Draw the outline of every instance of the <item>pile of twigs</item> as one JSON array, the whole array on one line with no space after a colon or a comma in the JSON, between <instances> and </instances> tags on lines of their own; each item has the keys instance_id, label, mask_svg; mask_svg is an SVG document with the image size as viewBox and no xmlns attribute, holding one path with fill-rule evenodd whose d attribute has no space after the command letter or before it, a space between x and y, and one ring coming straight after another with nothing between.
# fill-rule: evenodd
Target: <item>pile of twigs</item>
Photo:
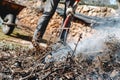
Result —
<instances>
[{"instance_id":1,"label":"pile of twigs","mask_svg":"<svg viewBox=\"0 0 120 80\"><path fill-rule=\"evenodd\" d=\"M119 60L115 60L117 59L115 55L117 55L117 53L109 53L109 52L95 56L93 55L89 55L80 54L75 57L73 57L69 52L68 54L64 59L64 61L55 61L45 62L45 57L48 55L50 55L51 48L50 47L46 48L39 48L39 50L32 50L26 49L28 50L17 48L11 49L7 49L9 48L5 46L0 46L0 51L4 53L9 55L0 55L0 79L3 80L91 80L89 79L96 80L104 80L102 79L109 80L111 79L118 80L120 79L120 64ZM115 45L110 43L106 43L106 45ZM117 43L116 45L118 45Z\"/></svg>"}]
</instances>

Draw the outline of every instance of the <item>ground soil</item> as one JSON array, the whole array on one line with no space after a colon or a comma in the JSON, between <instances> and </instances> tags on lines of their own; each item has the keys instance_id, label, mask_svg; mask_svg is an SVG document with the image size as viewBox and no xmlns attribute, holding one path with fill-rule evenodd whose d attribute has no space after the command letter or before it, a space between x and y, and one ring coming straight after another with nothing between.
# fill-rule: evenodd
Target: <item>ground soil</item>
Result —
<instances>
[{"instance_id":1,"label":"ground soil","mask_svg":"<svg viewBox=\"0 0 120 80\"><path fill-rule=\"evenodd\" d=\"M51 47L35 49L28 49L32 46L31 42L34 31L37 25L38 20L42 13L37 12L35 7L36 3L33 7L32 4L36 2L34 2L30 1L27 6L26 8L22 10L18 16L18 23L17 21L18 26L17 26L12 34L8 36L3 34L1 28L0 31L0 79L6 79L10 80L13 78L16 80L20 79L21 80L34 80L38 79L43 80L55 80L59 78L60 79L67 80L71 79L76 80L92 80L90 79L97 80L101 80L106 79L104 80L117 79L115 80L120 79L119 73L120 67L119 59L116 57L119 57L119 53L116 52L118 52L120 48L119 44L120 44L119 40L113 40L116 42L109 42L105 43L107 50L105 47L105 52L98 52L98 56L89 55L85 55L79 54L76 59L70 56L72 55L67 55L62 63L60 60L59 62L55 62L51 60L47 64L43 62L44 57L46 57L46 53L48 54L51 50ZM82 38L90 37L96 30L91 28L89 25L87 25L83 22L77 20L73 20L72 23L68 40L75 41L77 42L80 33L84 34ZM110 8L100 7L87 6L83 5L85 6L80 6L77 10L77 12L90 16L94 16L103 17L109 16L115 13L115 10ZM53 28L57 28L61 25L61 21L63 18L56 13L55 13L50 22L48 26L45 34L43 38L47 40L49 40L50 39ZM52 59L50 55L47 56L47 57L51 59ZM32 6L28 6L28 5L30 5ZM54 38L53 41L54 43Z\"/></svg>"},{"instance_id":2,"label":"ground soil","mask_svg":"<svg viewBox=\"0 0 120 80\"><path fill-rule=\"evenodd\" d=\"M24 5L27 7L25 8L17 15L18 19L17 24L18 26L17 27L11 35L9 36L4 35L2 32L2 30L0 34L3 35L0 38L2 40L4 40L16 42L22 44L20 43L26 44L30 44L31 42L32 36L37 25L37 23L39 19L42 14L41 12L38 12L38 7L40 2L35 0L36 1L19 1L19 0L15 3L18 3L22 5ZM79 13L89 16L105 17L109 16L113 14L115 14L115 10L111 8L101 7L96 7L88 6L82 5L84 6L78 6L77 11ZM94 29L90 29L92 28L88 25L87 25L83 22L76 20L75 19L72 23L70 30L70 38L69 36L68 40L71 39L76 40L81 32L82 33L84 34L83 38L87 37L94 33ZM51 36L52 30L53 32L54 28L56 28L60 27L63 18L56 13L55 13L51 20L52 21L50 21L45 34L43 38L47 40L49 40ZM59 7L63 7L63 4L59 4ZM9 37L9 39L7 38ZM33 4L35 5L32 5Z\"/></svg>"}]
</instances>

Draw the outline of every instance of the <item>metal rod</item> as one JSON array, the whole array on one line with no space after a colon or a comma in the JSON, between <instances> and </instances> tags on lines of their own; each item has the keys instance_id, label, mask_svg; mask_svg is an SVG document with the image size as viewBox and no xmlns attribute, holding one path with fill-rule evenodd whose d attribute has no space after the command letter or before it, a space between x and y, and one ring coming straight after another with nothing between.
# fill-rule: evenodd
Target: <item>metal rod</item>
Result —
<instances>
[{"instance_id":1,"label":"metal rod","mask_svg":"<svg viewBox=\"0 0 120 80\"><path fill-rule=\"evenodd\" d=\"M52 28L54 29L58 29L56 30L63 29L71 29L69 28Z\"/></svg>"}]
</instances>

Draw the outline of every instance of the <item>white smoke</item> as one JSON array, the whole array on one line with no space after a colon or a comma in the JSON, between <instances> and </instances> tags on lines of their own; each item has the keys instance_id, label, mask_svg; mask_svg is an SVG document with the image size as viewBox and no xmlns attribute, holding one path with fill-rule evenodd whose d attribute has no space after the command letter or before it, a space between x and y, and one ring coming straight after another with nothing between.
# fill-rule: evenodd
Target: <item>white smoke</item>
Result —
<instances>
[{"instance_id":1,"label":"white smoke","mask_svg":"<svg viewBox=\"0 0 120 80\"><path fill-rule=\"evenodd\" d=\"M103 21L103 23L95 25L94 28L96 31L92 36L81 40L80 41L77 46L76 50L74 54L77 55L81 53L85 54L86 55L94 55L94 56L102 52L105 48L106 47L105 44L106 41L109 41L110 38L108 37L112 37L114 38L115 36L115 40L117 37L117 40L120 40L120 18L118 17L114 17L116 18L108 17L110 18L105 18ZM55 61L63 61L66 56L67 58L67 56L69 52L72 53L74 52L75 48L75 43L78 43L75 41L69 41L68 45L70 46L66 46L60 43L54 44L52 48L53 48L52 54L52 58L53 57Z\"/></svg>"},{"instance_id":2,"label":"white smoke","mask_svg":"<svg viewBox=\"0 0 120 80\"><path fill-rule=\"evenodd\" d=\"M82 53L85 54L90 55L95 54L101 52L102 52L105 47L105 43L108 39L110 37L114 37L118 39L119 41L120 39L120 17L116 17L114 18L110 17L110 18L105 19L105 21L101 24L94 26L95 31L96 29L96 33L94 33L91 37L83 39L80 41L77 47L75 55L76 54ZM69 43L70 46L74 51L75 45L73 44L77 42L73 42L73 41Z\"/></svg>"}]
</instances>

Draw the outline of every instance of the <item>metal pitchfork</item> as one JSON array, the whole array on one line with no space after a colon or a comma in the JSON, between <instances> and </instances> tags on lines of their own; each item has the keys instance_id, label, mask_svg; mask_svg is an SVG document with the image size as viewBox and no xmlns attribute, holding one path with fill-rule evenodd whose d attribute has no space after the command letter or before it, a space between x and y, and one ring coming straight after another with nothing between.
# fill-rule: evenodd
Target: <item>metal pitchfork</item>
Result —
<instances>
[{"instance_id":1,"label":"metal pitchfork","mask_svg":"<svg viewBox=\"0 0 120 80\"><path fill-rule=\"evenodd\" d=\"M53 36L52 36L54 32L54 30L58 30L57 31L59 30L59 34L56 35L59 37L57 41L58 41L62 40L60 39L62 35L63 31L65 31L64 38L63 42L61 42L65 45L66 45L67 35L69 31L69 29L71 28L67 27L71 21L75 13L75 11L80 0L75 0L75 2L72 7L72 12L69 12L67 15L67 16L62 25L60 28L54 28L52 32L52 34L49 40L49 42L50 42ZM79 42L82 37L82 34L80 34L79 38L76 45L75 46L75 50L74 48L72 56L74 56L74 54L78 45Z\"/></svg>"},{"instance_id":2,"label":"metal pitchfork","mask_svg":"<svg viewBox=\"0 0 120 80\"><path fill-rule=\"evenodd\" d=\"M67 16L61 27L60 29L59 27L60 33L59 38L63 37L62 36L64 30L65 32L64 37L63 44L66 44L67 36L68 33L70 28L67 27L71 21L75 13L74 13L80 0L75 0L75 3L73 5L71 9L73 10L70 12L68 12ZM60 40L61 39L59 39L59 40Z\"/></svg>"},{"instance_id":3,"label":"metal pitchfork","mask_svg":"<svg viewBox=\"0 0 120 80\"><path fill-rule=\"evenodd\" d=\"M67 9L68 12L66 15L67 15L67 16L64 21L61 27L60 25L60 28L53 28L52 34L50 38L49 41L50 43L50 40L54 37L52 36L53 34L55 29L56 30L58 31L59 29L59 34L56 36L58 36L58 40L56 41L60 41L65 45L66 44L67 36L68 33L70 28L68 26L72 19L75 13L75 11L80 0L75 0L75 2L72 7ZM64 40L62 42L60 38L61 38L64 30L65 34L62 36L64 36ZM72 10L71 9L73 10L71 11L68 10L68 9Z\"/></svg>"},{"instance_id":4,"label":"metal pitchfork","mask_svg":"<svg viewBox=\"0 0 120 80\"><path fill-rule=\"evenodd\" d=\"M66 44L67 36L68 33L70 28L66 27L69 25L69 21L70 23L75 13L75 11L80 0L76 0L72 7L72 11L70 12L68 12L67 16L64 22L63 23L62 27L61 27L59 39L60 38L62 37L62 33L64 37L63 44ZM65 33L65 34L64 35L64 33Z\"/></svg>"}]
</instances>

